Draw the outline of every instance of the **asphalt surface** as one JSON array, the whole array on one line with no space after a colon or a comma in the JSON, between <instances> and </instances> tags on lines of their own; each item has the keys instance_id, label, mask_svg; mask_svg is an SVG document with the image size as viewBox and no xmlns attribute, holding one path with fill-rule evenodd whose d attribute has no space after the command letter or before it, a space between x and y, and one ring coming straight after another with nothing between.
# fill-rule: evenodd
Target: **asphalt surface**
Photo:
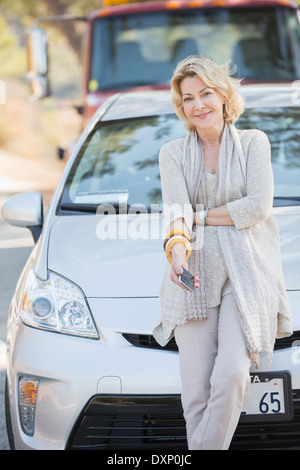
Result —
<instances>
[{"instance_id":1,"label":"asphalt surface","mask_svg":"<svg viewBox=\"0 0 300 470\"><path fill-rule=\"evenodd\" d=\"M13 227L4 222L0 210L0 328L0 450L10 450L6 432L6 427L4 405L4 396L6 369L6 328L7 316L9 305L15 289L18 278L31 251L33 246L33 240L31 234L28 229ZM44 209L46 210L63 168L63 163L54 157L52 162L46 162L34 161L0 150L0 208L9 197L17 193L25 191L39 191L43 194L44 204Z\"/></svg>"}]
</instances>

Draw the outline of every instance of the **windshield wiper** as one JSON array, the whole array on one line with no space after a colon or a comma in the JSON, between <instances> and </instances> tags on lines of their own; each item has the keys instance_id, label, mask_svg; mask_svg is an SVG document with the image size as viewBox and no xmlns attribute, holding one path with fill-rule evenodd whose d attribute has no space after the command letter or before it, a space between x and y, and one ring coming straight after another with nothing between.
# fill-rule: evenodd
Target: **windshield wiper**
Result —
<instances>
[{"instance_id":1,"label":"windshield wiper","mask_svg":"<svg viewBox=\"0 0 300 470\"><path fill-rule=\"evenodd\" d=\"M111 208L115 209L115 213L119 214L120 213L128 213L129 204L117 204L113 203L99 204L79 204L65 203L61 203L58 209L61 211L69 211L73 213L75 212L80 213L92 213L105 214L105 212L110 213L112 212Z\"/></svg>"},{"instance_id":2,"label":"windshield wiper","mask_svg":"<svg viewBox=\"0 0 300 470\"><path fill-rule=\"evenodd\" d=\"M99 215L129 214L133 214L133 215L141 213L162 213L162 209L157 210L153 211L153 207L149 206L134 204L136 205L110 203L100 204L83 204L61 203L58 207L58 215L67 212L82 214L83 213L93 213Z\"/></svg>"}]
</instances>

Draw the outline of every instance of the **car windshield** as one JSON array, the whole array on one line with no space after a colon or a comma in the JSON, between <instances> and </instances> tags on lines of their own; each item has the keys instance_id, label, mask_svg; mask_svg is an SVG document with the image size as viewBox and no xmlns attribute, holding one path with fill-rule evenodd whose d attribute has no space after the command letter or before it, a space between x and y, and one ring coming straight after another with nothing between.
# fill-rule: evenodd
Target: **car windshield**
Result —
<instances>
[{"instance_id":1,"label":"car windshield","mask_svg":"<svg viewBox=\"0 0 300 470\"><path fill-rule=\"evenodd\" d=\"M186 133L183 123L174 115L162 115L116 121L99 122L84 144L75 161L67 179L61 200L61 209L77 211L95 210L98 205L112 204L116 206L127 206L140 205L150 210L152 205L161 205L161 191L158 161L159 150L163 144L169 141L183 137ZM258 128L266 132L271 142L275 189L275 198L288 198L293 205L292 199L300 199L300 108L274 108L256 110L248 109L240 118L236 125L238 129Z\"/></svg>"},{"instance_id":2,"label":"car windshield","mask_svg":"<svg viewBox=\"0 0 300 470\"><path fill-rule=\"evenodd\" d=\"M96 19L93 24L93 34L89 83L88 87L91 92L109 89L119 89L159 83L168 83L178 61L189 55L196 54L212 57L217 63L224 63L231 59L238 67L237 74L243 78L253 81L291 81L300 77L300 43L299 24L296 10L288 7L273 7L225 8L202 8L185 10L171 9L167 11L140 13L133 13L129 15L108 16Z\"/></svg>"}]
</instances>

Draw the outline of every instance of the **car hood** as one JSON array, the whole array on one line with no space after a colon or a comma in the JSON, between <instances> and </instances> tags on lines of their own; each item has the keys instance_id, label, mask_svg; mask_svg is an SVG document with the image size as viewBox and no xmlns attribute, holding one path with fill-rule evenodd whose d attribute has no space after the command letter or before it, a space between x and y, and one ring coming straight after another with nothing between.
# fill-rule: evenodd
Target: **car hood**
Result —
<instances>
[{"instance_id":1,"label":"car hood","mask_svg":"<svg viewBox=\"0 0 300 470\"><path fill-rule=\"evenodd\" d=\"M166 259L162 248L163 240L162 222L160 214L142 214L137 222L137 216L118 216L114 217L90 215L59 217L52 227L50 235L48 255L48 268L62 275L71 280L81 287L87 297L158 297Z\"/></svg>"},{"instance_id":2,"label":"car hood","mask_svg":"<svg viewBox=\"0 0 300 470\"><path fill-rule=\"evenodd\" d=\"M158 214L150 215L145 214L139 218L139 223L134 218L121 220L123 216L118 216L109 222L107 216L101 217L93 215L71 216L64 216L58 217L51 230L49 242L48 257L48 268L62 275L71 280L81 287L87 297L158 297L166 260L162 245L165 232L161 218ZM283 271L287 290L300 290L300 207L292 206L273 209L278 224L281 238L281 252Z\"/></svg>"}]
</instances>

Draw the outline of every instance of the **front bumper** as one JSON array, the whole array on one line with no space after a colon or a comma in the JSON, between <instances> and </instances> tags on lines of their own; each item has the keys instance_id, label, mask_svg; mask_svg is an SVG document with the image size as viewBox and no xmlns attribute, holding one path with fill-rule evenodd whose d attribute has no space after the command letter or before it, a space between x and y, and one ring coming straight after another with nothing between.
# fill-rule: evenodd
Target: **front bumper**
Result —
<instances>
[{"instance_id":1,"label":"front bumper","mask_svg":"<svg viewBox=\"0 0 300 470\"><path fill-rule=\"evenodd\" d=\"M143 448L148 449L186 449L185 428L180 401L181 385L177 352L137 347L129 343L121 333L105 331L108 341L87 339L58 334L27 327L21 323L10 325L7 338L8 348L8 394L15 446L16 450L31 449L38 450ZM273 445L277 448L298 448L300 440L300 385L299 366L294 357L296 349L291 348L275 351L272 370L291 369L293 380L295 419L288 423L240 425L232 445L241 448ZM26 435L21 429L18 407L18 384L20 376L38 379L39 386L35 418L35 431L33 436ZM264 359L259 370L271 370Z\"/></svg>"},{"instance_id":2,"label":"front bumper","mask_svg":"<svg viewBox=\"0 0 300 470\"><path fill-rule=\"evenodd\" d=\"M180 400L180 396L173 395L169 396L99 396L92 398L83 410L72 432L66 448L68 450L127 450L138 449L150 451L162 449L169 450L187 450L185 427ZM293 392L294 417L292 421L279 423L239 424L232 441L230 450L285 450L300 449L300 390Z\"/></svg>"}]
</instances>

